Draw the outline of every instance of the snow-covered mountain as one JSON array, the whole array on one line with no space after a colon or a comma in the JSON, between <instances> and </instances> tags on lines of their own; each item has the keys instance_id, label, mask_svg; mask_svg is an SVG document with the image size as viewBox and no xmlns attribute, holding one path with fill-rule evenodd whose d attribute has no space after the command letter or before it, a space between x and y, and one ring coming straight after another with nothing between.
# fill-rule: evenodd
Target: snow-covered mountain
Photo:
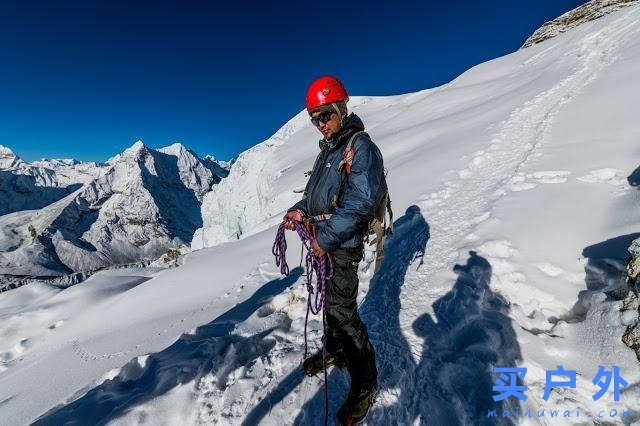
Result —
<instances>
[{"instance_id":1,"label":"snow-covered mountain","mask_svg":"<svg viewBox=\"0 0 640 426\"><path fill-rule=\"evenodd\" d=\"M58 184L87 183L94 179L98 178L108 168L108 164L93 162L83 162L73 159L41 159L31 163L31 165L40 168L55 170Z\"/></svg>"},{"instance_id":2,"label":"snow-covered mountain","mask_svg":"<svg viewBox=\"0 0 640 426\"><path fill-rule=\"evenodd\" d=\"M376 350L381 390L366 424L505 425L633 424L639 422L640 374L636 353L622 342L623 334L638 325L637 299L618 300L627 244L639 234L638 149L637 100L640 96L640 7L637 2L557 35L554 39L479 65L444 86L402 96L354 98L348 105L362 119L384 155L396 219L394 235L387 239L385 261L374 275L369 252L360 269L360 313ZM288 232L290 276L282 278L270 252L277 225L288 206L299 198L317 151L317 133L302 111L273 137L242 154L216 190L222 204L204 195L201 245L210 246L187 255L182 266L167 270L148 268L101 271L82 284L63 290L36 283L0 295L0 417L14 424L98 424L121 425L164 424L322 425L325 398L322 378L305 378L300 368L307 296L299 263L300 246L294 234ZM525 367L526 401L493 402L494 367ZM615 365L628 384L613 401L614 379L602 399L593 399L599 388L593 381L600 365L610 372ZM329 411L332 418L349 387L344 371L330 371ZM555 386L545 399L546 373L559 367L576 372L576 386ZM322 325L318 316L309 321L310 351L319 348Z\"/></svg>"},{"instance_id":3,"label":"snow-covered mountain","mask_svg":"<svg viewBox=\"0 0 640 426\"><path fill-rule=\"evenodd\" d=\"M202 161L194 153L178 143L156 150L147 147L139 140L124 152L109 160L105 170L70 194L56 202L36 210L20 211L0 217L0 274L48 276L62 275L74 272L92 271L108 266L155 259L169 250L190 243L195 229L202 226L200 208L202 197L228 172L210 161ZM56 162L53 168L39 168L54 171L53 176L70 169L63 162ZM74 162L69 162L71 166L79 166Z\"/></svg>"},{"instance_id":4,"label":"snow-covered mountain","mask_svg":"<svg viewBox=\"0 0 640 426\"><path fill-rule=\"evenodd\" d=\"M231 168L235 161L235 159L229 160L230 161L217 160L214 156L210 155L206 155L202 160L210 164L215 167L219 167L224 170L228 172L229 172Z\"/></svg>"},{"instance_id":5,"label":"snow-covered mountain","mask_svg":"<svg viewBox=\"0 0 640 426\"><path fill-rule=\"evenodd\" d=\"M83 162L73 159L43 159L29 163L24 161L9 148L0 145L0 170L11 172L14 174L28 176L32 177L34 185L42 187L65 187L75 184L84 184L98 177L107 168L106 164L91 162Z\"/></svg>"},{"instance_id":6,"label":"snow-covered mountain","mask_svg":"<svg viewBox=\"0 0 640 426\"><path fill-rule=\"evenodd\" d=\"M0 169L7 169L17 167L24 163L10 148L0 145Z\"/></svg>"},{"instance_id":7,"label":"snow-covered mountain","mask_svg":"<svg viewBox=\"0 0 640 426\"><path fill-rule=\"evenodd\" d=\"M39 209L63 198L87 182L98 177L106 168L103 164L92 163L83 163L76 160L43 160L30 163L25 162L10 149L0 145L0 215L23 210Z\"/></svg>"}]
</instances>

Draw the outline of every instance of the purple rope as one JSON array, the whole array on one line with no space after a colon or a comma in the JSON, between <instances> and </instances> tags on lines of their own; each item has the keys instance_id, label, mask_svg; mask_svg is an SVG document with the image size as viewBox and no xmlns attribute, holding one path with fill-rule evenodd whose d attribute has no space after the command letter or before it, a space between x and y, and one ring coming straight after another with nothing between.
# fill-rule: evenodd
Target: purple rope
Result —
<instances>
[{"instance_id":1,"label":"purple rope","mask_svg":"<svg viewBox=\"0 0 640 426\"><path fill-rule=\"evenodd\" d=\"M327 350L326 323L325 309L326 305L326 290L334 271L334 263L331 255L327 253L320 258L314 255L311 249L311 244L314 238L308 231L302 222L289 219L285 219L278 229L272 250L276 263L283 275L288 276L290 271L286 261L286 252L287 246L285 234L285 224L294 223L295 230L298 234L307 253L305 260L306 266L306 285L308 294L304 328L304 356L306 360L308 353L307 328L310 310L314 316L322 312L323 332L323 365L325 384L325 426L328 421L328 387L326 365ZM315 271L317 286L313 286L313 277Z\"/></svg>"},{"instance_id":2,"label":"purple rope","mask_svg":"<svg viewBox=\"0 0 640 426\"><path fill-rule=\"evenodd\" d=\"M324 310L326 298L326 288L333 274L334 265L331 255L325 254L321 259L312 254L311 243L314 239L304 226L300 221L292 221L296 231L300 237L305 248L307 249L306 261L307 279L306 286L310 297L308 299L308 308L314 316ZM285 222L283 222L278 229L272 251L276 261L276 265L280 267L282 275L288 275L290 271L286 261L286 252L287 246L285 234ZM313 279L314 271L317 277L317 287L313 286Z\"/></svg>"}]
</instances>

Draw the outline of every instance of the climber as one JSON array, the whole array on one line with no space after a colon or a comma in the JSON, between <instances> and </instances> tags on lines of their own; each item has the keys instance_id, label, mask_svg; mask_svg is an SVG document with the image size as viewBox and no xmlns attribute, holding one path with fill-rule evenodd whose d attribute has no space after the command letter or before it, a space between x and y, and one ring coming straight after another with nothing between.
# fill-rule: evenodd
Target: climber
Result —
<instances>
[{"instance_id":1,"label":"climber","mask_svg":"<svg viewBox=\"0 0 640 426\"><path fill-rule=\"evenodd\" d=\"M323 136L319 143L320 152L315 162L302 199L288 210L285 218L303 222L315 237L311 244L312 252L320 258L328 252L335 257L335 269L327 290L325 309L327 325L326 345L327 351L326 366L335 365L341 368L346 367L351 377L351 386L348 396L338 412L340 424L356 424L364 419L377 393L377 372L374 349L369 340L367 330L357 312L358 278L358 264L363 258L365 236L369 233L368 225L373 219L376 207L387 194L387 190L381 152L364 131L364 125L358 116L347 111L348 95L342 83L334 77L326 76L317 79L310 85L306 97L306 107L312 122ZM323 370L323 352L321 350L304 361L303 368L310 377ZM287 223L287 229L294 229L292 222Z\"/></svg>"}]
</instances>

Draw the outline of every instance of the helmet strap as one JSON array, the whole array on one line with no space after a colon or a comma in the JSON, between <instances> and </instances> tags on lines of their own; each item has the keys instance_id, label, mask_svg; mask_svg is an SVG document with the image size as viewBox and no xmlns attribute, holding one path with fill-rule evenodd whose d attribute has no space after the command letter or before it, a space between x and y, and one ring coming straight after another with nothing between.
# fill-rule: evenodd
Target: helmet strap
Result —
<instances>
[{"instance_id":1,"label":"helmet strap","mask_svg":"<svg viewBox=\"0 0 640 426\"><path fill-rule=\"evenodd\" d=\"M341 113L340 110L335 102L334 102L330 105L332 105L335 111L339 117L340 121L340 122L341 128L343 123L343 118Z\"/></svg>"}]
</instances>

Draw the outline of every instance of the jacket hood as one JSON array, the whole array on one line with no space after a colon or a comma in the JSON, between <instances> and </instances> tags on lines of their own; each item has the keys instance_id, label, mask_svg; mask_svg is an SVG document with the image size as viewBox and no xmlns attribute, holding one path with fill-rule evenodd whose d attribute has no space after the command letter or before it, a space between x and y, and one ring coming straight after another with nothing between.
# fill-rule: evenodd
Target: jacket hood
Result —
<instances>
[{"instance_id":1,"label":"jacket hood","mask_svg":"<svg viewBox=\"0 0 640 426\"><path fill-rule=\"evenodd\" d=\"M339 138L341 133L346 132L350 130L357 131L361 131L365 129L364 125L361 119L356 114L352 112L348 116L344 118L342 127L338 134Z\"/></svg>"}]
</instances>

